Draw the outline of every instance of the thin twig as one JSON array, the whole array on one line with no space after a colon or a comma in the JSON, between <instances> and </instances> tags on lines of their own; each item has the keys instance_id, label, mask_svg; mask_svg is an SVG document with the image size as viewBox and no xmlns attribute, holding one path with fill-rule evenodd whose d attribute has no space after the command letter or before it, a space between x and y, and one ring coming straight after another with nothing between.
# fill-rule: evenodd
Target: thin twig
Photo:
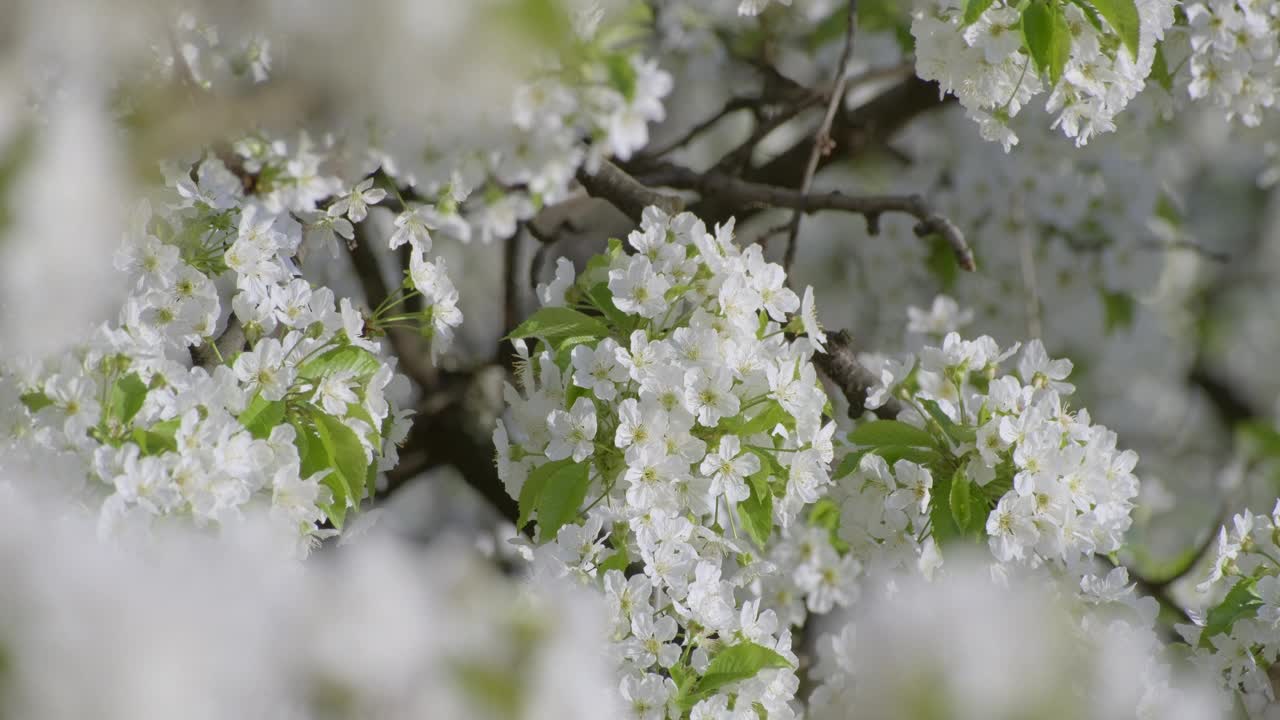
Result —
<instances>
[{"instance_id":1,"label":"thin twig","mask_svg":"<svg viewBox=\"0 0 1280 720\"><path fill-rule=\"evenodd\" d=\"M644 153L645 157L658 158L686 145L699 135L714 126L721 120L731 114L740 110L751 108L758 103L754 99L742 97L731 97L718 112L694 126L684 134L678 138L657 149L649 150Z\"/></svg>"},{"instance_id":2,"label":"thin twig","mask_svg":"<svg viewBox=\"0 0 1280 720\"><path fill-rule=\"evenodd\" d=\"M194 364L209 370L224 359L230 360L244 349L247 338L243 327L238 317L232 314L229 318L224 331L216 338L191 349L191 354Z\"/></svg>"},{"instance_id":3,"label":"thin twig","mask_svg":"<svg viewBox=\"0 0 1280 720\"><path fill-rule=\"evenodd\" d=\"M504 247L504 308L502 337L505 337L519 323L519 293L516 266L519 255L520 238L522 237L521 227L517 227L516 231L506 239ZM510 367L515 358L510 349L510 343L499 340L498 359L506 367Z\"/></svg>"},{"instance_id":4,"label":"thin twig","mask_svg":"<svg viewBox=\"0 0 1280 720\"><path fill-rule=\"evenodd\" d=\"M354 225L354 242L348 244L354 268L364 290L366 303L371 307L377 307L388 297L390 290L387 285L377 258L372 248L366 221ZM437 371L421 347L417 334L405 328L391 327L386 333L392 349L399 360L399 369L425 390L434 387L437 381Z\"/></svg>"},{"instance_id":5,"label":"thin twig","mask_svg":"<svg viewBox=\"0 0 1280 720\"><path fill-rule=\"evenodd\" d=\"M806 196L809 192L821 158L831 153L833 147L831 135L831 128L838 110L843 101L848 69L848 62L851 56L857 27L857 0L848 0L848 14L844 44L837 67L825 115L815 135L815 139L800 187L800 192ZM796 253L798 235L803 212L798 209L793 213L788 230L788 240L784 253L783 266L790 284L790 276Z\"/></svg>"}]
</instances>

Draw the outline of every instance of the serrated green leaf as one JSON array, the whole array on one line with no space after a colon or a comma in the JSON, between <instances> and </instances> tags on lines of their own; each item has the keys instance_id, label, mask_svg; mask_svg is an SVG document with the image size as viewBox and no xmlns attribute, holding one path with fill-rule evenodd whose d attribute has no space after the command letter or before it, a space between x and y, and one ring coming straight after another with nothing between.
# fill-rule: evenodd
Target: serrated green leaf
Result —
<instances>
[{"instance_id":1,"label":"serrated green leaf","mask_svg":"<svg viewBox=\"0 0 1280 720\"><path fill-rule=\"evenodd\" d=\"M505 338L509 340L535 337L544 339L553 346L570 337L603 337L609 334L609 328L598 318L590 316L568 307L544 307L525 320Z\"/></svg>"},{"instance_id":2,"label":"serrated green leaf","mask_svg":"<svg viewBox=\"0 0 1280 720\"><path fill-rule=\"evenodd\" d=\"M556 476L561 473L572 472L577 465L569 458L547 462L533 469L522 487L518 501L519 512L517 522L517 528L524 528L532 517L535 511L539 511L543 493L552 477ZM587 467L583 465L584 472Z\"/></svg>"},{"instance_id":3,"label":"serrated green leaf","mask_svg":"<svg viewBox=\"0 0 1280 720\"><path fill-rule=\"evenodd\" d=\"M1250 577L1241 580L1231 589L1220 603L1209 611L1206 617L1206 623L1200 638L1201 647L1210 648L1212 638L1220 634L1228 633L1236 621L1243 618L1250 618L1255 616L1258 608L1262 605L1262 600L1257 591L1257 578Z\"/></svg>"},{"instance_id":4,"label":"serrated green leaf","mask_svg":"<svg viewBox=\"0 0 1280 720\"><path fill-rule=\"evenodd\" d=\"M350 490L353 504L357 505L366 495L368 489L365 485L369 463L366 457L364 449L356 433L342 421L324 412L314 411L312 415L318 436L331 460L335 473L341 476Z\"/></svg>"},{"instance_id":5,"label":"serrated green leaf","mask_svg":"<svg viewBox=\"0 0 1280 720\"><path fill-rule=\"evenodd\" d=\"M291 420L295 430L295 447L298 449L302 476L307 477L322 472L327 472L321 481L331 490L332 502L321 508L336 529L342 530L347 510L347 503L352 494L349 486L341 475L333 471L333 464L314 425L300 416Z\"/></svg>"},{"instance_id":6,"label":"serrated green leaf","mask_svg":"<svg viewBox=\"0 0 1280 720\"><path fill-rule=\"evenodd\" d=\"M994 0L966 0L964 8L963 23L966 27L975 23L988 8L993 4Z\"/></svg>"},{"instance_id":7,"label":"serrated green leaf","mask_svg":"<svg viewBox=\"0 0 1280 720\"><path fill-rule=\"evenodd\" d=\"M962 468L953 475L949 495L949 503L953 519L958 530L962 534L968 532L971 527L972 520L971 489L972 484Z\"/></svg>"},{"instance_id":8,"label":"serrated green leaf","mask_svg":"<svg viewBox=\"0 0 1280 720\"><path fill-rule=\"evenodd\" d=\"M345 345L331 349L308 361L299 368L298 375L303 378L314 380L337 372L350 371L354 377L365 378L374 374L381 367L381 362L369 351L353 345Z\"/></svg>"},{"instance_id":9,"label":"serrated green leaf","mask_svg":"<svg viewBox=\"0 0 1280 720\"><path fill-rule=\"evenodd\" d=\"M261 439L268 437L275 426L279 425L284 418L286 410L286 404L282 401L268 401L259 395L255 395L249 405L240 415L238 419L248 432L256 438Z\"/></svg>"},{"instance_id":10,"label":"serrated green leaf","mask_svg":"<svg viewBox=\"0 0 1280 720\"><path fill-rule=\"evenodd\" d=\"M540 494L537 505L539 536L540 541L544 543L554 540L560 528L576 519L584 501L590 484L589 467L586 463L569 463L547 478Z\"/></svg>"},{"instance_id":11,"label":"serrated green leaf","mask_svg":"<svg viewBox=\"0 0 1280 720\"><path fill-rule=\"evenodd\" d=\"M849 441L855 445L875 447L895 446L932 447L936 445L934 438L926 431L903 422L894 420L875 420L859 424L848 436Z\"/></svg>"},{"instance_id":12,"label":"serrated green leaf","mask_svg":"<svg viewBox=\"0 0 1280 720\"><path fill-rule=\"evenodd\" d=\"M753 485L752 490L747 499L737 505L737 511L742 522L743 528L755 543L762 548L766 545L773 531L773 494L769 489L766 481L762 487L758 484Z\"/></svg>"},{"instance_id":13,"label":"serrated green leaf","mask_svg":"<svg viewBox=\"0 0 1280 720\"><path fill-rule=\"evenodd\" d=\"M1140 17L1135 0L1089 0L1093 6L1119 36L1136 61L1139 51L1141 34L1141 24Z\"/></svg>"},{"instance_id":14,"label":"serrated green leaf","mask_svg":"<svg viewBox=\"0 0 1280 720\"><path fill-rule=\"evenodd\" d=\"M962 535L962 531L957 525L950 507L950 503L941 499L950 498L953 478L948 476L935 477L932 492L933 499L930 505L929 513L931 534L937 544L941 547L951 543Z\"/></svg>"},{"instance_id":15,"label":"serrated green leaf","mask_svg":"<svg viewBox=\"0 0 1280 720\"><path fill-rule=\"evenodd\" d=\"M690 693L692 701L688 704L690 708L701 699L709 696L728 684L752 678L761 670L775 668L787 668L792 666L782 655L773 650L752 642L742 642L723 649L713 657L706 671L694 685Z\"/></svg>"},{"instance_id":16,"label":"serrated green leaf","mask_svg":"<svg viewBox=\"0 0 1280 720\"><path fill-rule=\"evenodd\" d=\"M1064 14L1060 6L1048 0L1033 0L1022 12L1021 24L1024 41L1038 71L1049 79L1050 85L1056 85L1061 77L1070 54L1072 36Z\"/></svg>"}]
</instances>

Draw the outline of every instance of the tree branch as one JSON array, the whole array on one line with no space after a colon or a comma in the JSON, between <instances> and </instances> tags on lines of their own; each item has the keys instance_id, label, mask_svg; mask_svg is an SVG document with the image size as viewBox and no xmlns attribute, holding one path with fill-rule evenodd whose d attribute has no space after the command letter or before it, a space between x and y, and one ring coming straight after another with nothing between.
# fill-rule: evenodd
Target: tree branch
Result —
<instances>
[{"instance_id":1,"label":"tree branch","mask_svg":"<svg viewBox=\"0 0 1280 720\"><path fill-rule=\"evenodd\" d=\"M860 418L866 409L865 402L868 389L877 383L875 376L863 365L858 361L849 332L841 330L828 335L826 352L814 354L813 361L817 368L838 386L849 403L848 415L852 419ZM901 402L891 397L882 407L874 410L876 414L890 419L896 418L903 409Z\"/></svg>"},{"instance_id":2,"label":"tree branch","mask_svg":"<svg viewBox=\"0 0 1280 720\"><path fill-rule=\"evenodd\" d=\"M590 195L607 200L634 221L639 223L644 209L649 206L656 206L669 214L675 214L684 209L684 203L681 198L656 191L641 184L609 160L602 160L600 166L595 174L588 173L585 169L579 170L577 179Z\"/></svg>"},{"instance_id":3,"label":"tree branch","mask_svg":"<svg viewBox=\"0 0 1280 720\"><path fill-rule=\"evenodd\" d=\"M428 404L433 398L426 398L407 436L401 463L387 473L388 486L381 496L388 495L417 475L437 467L451 466L457 469L467 483L507 520L514 523L518 517L518 504L509 494L497 474L492 436L492 411L473 407L476 398L488 396L479 385L485 381L486 370L482 368L465 374L447 375L440 382L435 406Z\"/></svg>"},{"instance_id":4,"label":"tree branch","mask_svg":"<svg viewBox=\"0 0 1280 720\"><path fill-rule=\"evenodd\" d=\"M866 217L869 233L877 234L880 215L893 212L908 214L919 220L914 231L920 238L937 233L947 242L962 269L972 271L976 269L975 258L962 233L954 223L937 212L919 195L849 196L836 191L814 194L746 181L720 173L700 173L665 162L645 179L654 184L696 191L723 207L742 208L790 208L807 214L825 210L852 212Z\"/></svg>"}]
</instances>

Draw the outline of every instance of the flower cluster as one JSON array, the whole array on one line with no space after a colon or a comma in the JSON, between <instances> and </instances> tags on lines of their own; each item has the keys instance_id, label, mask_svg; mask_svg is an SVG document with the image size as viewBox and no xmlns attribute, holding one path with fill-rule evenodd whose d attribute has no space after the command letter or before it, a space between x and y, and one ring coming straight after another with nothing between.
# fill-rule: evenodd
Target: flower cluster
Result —
<instances>
[{"instance_id":1,"label":"flower cluster","mask_svg":"<svg viewBox=\"0 0 1280 720\"><path fill-rule=\"evenodd\" d=\"M1234 516L1229 526L1220 529L1210 575L1197 587L1201 592L1208 593L1214 602L1203 615L1197 616L1197 624L1177 626L1184 638L1194 649L1194 660L1220 677L1226 688L1239 692L1251 717L1269 717L1279 706L1269 672L1280 657L1280 505L1279 501L1270 514L1256 515L1248 510Z\"/></svg>"},{"instance_id":2,"label":"flower cluster","mask_svg":"<svg viewBox=\"0 0 1280 720\"><path fill-rule=\"evenodd\" d=\"M922 79L938 81L943 91L955 94L987 140L999 141L1007 150L1019 141L1008 121L1036 96L1048 91L1046 111L1057 116L1053 124L1081 146L1095 135L1114 130L1113 120L1142 89L1152 69L1157 43L1174 21L1173 0L1152 0L1130 5L1132 16L1119 8L1127 3L1039 2L1017 4L1003 0L983 3L931 0L915 17L911 29L917 43L917 72Z\"/></svg>"},{"instance_id":3,"label":"flower cluster","mask_svg":"<svg viewBox=\"0 0 1280 720\"><path fill-rule=\"evenodd\" d=\"M364 315L349 301L300 277L296 262L327 228L346 235L385 194L367 179L348 187L319 169L327 159L303 140L291 155L283 143L248 138L235 145L239 170L254 179L254 192L218 158L210 155L183 171L169 167L171 203L158 214L143 202L116 261L134 283L116 325L100 327L75 354L34 363L4 380L16 412L7 431L11 451L47 461L49 453L80 466L94 481L85 491L100 504L104 531L184 515L200 526L221 525L263 505L300 550L329 531L320 528L326 520L340 529L347 511L372 492L378 472L396 463L395 439L404 437L408 418L386 396L395 372L365 326L389 324L393 302ZM440 266L425 260L422 245L398 298L421 295L425 330L441 347L461 318L455 306L457 294ZM225 276L235 284L228 315L219 282Z\"/></svg>"},{"instance_id":4,"label":"flower cluster","mask_svg":"<svg viewBox=\"0 0 1280 720\"><path fill-rule=\"evenodd\" d=\"M529 81L516 88L509 115L504 116L501 139L493 146L479 148L470 143L453 145L445 138L425 151L440 161L412 173L393 164L386 172L418 188L425 199L412 201L396 225L412 229L410 237L427 235L427 231L442 228L465 242L475 236L483 242L509 237L541 208L560 202L570 194L576 173L581 169L594 173L602 160L611 156L626 160L649 142L648 124L665 118L663 99L672 90L672 79L655 61L642 56L617 39L645 31L627 19L607 19L602 9L593 5L573 16L573 32L560 52L542 59Z\"/></svg>"},{"instance_id":5,"label":"flower cluster","mask_svg":"<svg viewBox=\"0 0 1280 720\"><path fill-rule=\"evenodd\" d=\"M771 717L792 717L797 679L789 625L799 621L791 605L770 607L783 594L822 611L853 596L857 562L830 549L830 532L811 533L798 518L828 487L834 423L823 421L826 399L810 359L826 339L815 320L811 288L801 297L785 286L783 268L764 260L758 245L741 249L732 242L732 221L710 233L695 216L646 209L641 226L628 237L630 255L617 240L580 275L562 261L555 282L539 289L545 306L513 332L520 355L519 385L505 388L510 413L495 431L500 476L521 507L520 526L535 517L540 543L529 551L537 572L575 576L601 589L610 599L617 653L625 673L620 691L639 717L730 717L754 707ZM532 355L522 340L528 336L542 343Z\"/></svg>"},{"instance_id":6,"label":"flower cluster","mask_svg":"<svg viewBox=\"0 0 1280 720\"><path fill-rule=\"evenodd\" d=\"M1255 127L1261 124L1264 111L1274 106L1280 87L1280 5L1272 0L1213 0L1209 2L1195 2L1184 5L1188 26L1190 76L1185 79L1187 94L1194 100L1207 99L1224 110L1228 119L1239 118L1246 126Z\"/></svg>"},{"instance_id":7,"label":"flower cluster","mask_svg":"<svg viewBox=\"0 0 1280 720\"><path fill-rule=\"evenodd\" d=\"M999 366L1019 348L1002 349L988 336L969 341L949 332L940 347L926 347L918 354L900 358L863 356L878 381L868 390L867 408L899 404L898 419L870 421L858 425L848 437L855 450L845 457L837 476L850 475L839 487L846 489L840 531L858 555L891 566L917 561L926 572L940 563L939 549L967 538L985 542L998 563L1034 565L1050 564L1074 573L1094 554L1118 551L1139 489L1133 472L1137 453L1117 450L1115 432L1091 423L1087 410L1070 411L1063 400L1075 389L1067 382L1071 361L1050 359L1038 339L1028 343L1017 358L1017 374L1006 374Z\"/></svg>"}]
</instances>

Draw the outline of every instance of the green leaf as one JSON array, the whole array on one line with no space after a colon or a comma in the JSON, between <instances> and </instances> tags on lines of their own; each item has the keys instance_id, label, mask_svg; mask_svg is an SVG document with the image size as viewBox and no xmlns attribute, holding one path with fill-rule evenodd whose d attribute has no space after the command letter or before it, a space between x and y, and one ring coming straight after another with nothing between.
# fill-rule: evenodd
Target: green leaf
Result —
<instances>
[{"instance_id":1,"label":"green leaf","mask_svg":"<svg viewBox=\"0 0 1280 720\"><path fill-rule=\"evenodd\" d=\"M949 503L953 519L957 528L960 533L965 533L970 529L972 520L971 491L972 484L962 468L952 478L949 494Z\"/></svg>"},{"instance_id":2,"label":"green leaf","mask_svg":"<svg viewBox=\"0 0 1280 720\"><path fill-rule=\"evenodd\" d=\"M174 418L169 420L156 423L147 429L135 428L132 433L132 439L137 444L144 455L155 455L176 451L176 431L180 425L180 418Z\"/></svg>"},{"instance_id":3,"label":"green leaf","mask_svg":"<svg viewBox=\"0 0 1280 720\"><path fill-rule=\"evenodd\" d=\"M528 523L536 508L547 478L553 473L558 465L568 462L567 460L549 462L539 466L530 472L521 488L518 500L518 515L516 526L518 530L522 530Z\"/></svg>"},{"instance_id":4,"label":"green leaf","mask_svg":"<svg viewBox=\"0 0 1280 720\"><path fill-rule=\"evenodd\" d=\"M113 416L119 420L122 425L127 425L141 408L149 389L136 373L131 373L120 378L113 384L111 393L111 406Z\"/></svg>"},{"instance_id":5,"label":"green leaf","mask_svg":"<svg viewBox=\"0 0 1280 720\"><path fill-rule=\"evenodd\" d=\"M540 494L537 506L539 533L540 541L544 543L554 540L562 526L576 519L587 493L589 485L589 465L585 463L570 463L548 477Z\"/></svg>"},{"instance_id":6,"label":"green leaf","mask_svg":"<svg viewBox=\"0 0 1280 720\"><path fill-rule=\"evenodd\" d=\"M317 432L325 451L331 459L335 474L340 475L350 489L353 502L357 505L366 495L365 481L369 464L363 447L354 431L342 421L323 412L315 411L312 415Z\"/></svg>"},{"instance_id":7,"label":"green leaf","mask_svg":"<svg viewBox=\"0 0 1280 720\"><path fill-rule=\"evenodd\" d=\"M752 678L761 670L775 668L787 668L792 666L783 656L773 650L752 642L742 642L719 651L711 661L706 671L692 689L689 707L695 705L698 700L711 695L727 684Z\"/></svg>"},{"instance_id":8,"label":"green leaf","mask_svg":"<svg viewBox=\"0 0 1280 720\"><path fill-rule=\"evenodd\" d=\"M842 555L849 550L848 544L841 538L839 533L841 524L841 507L829 498L821 498L813 507L809 514L808 524L813 527L821 527L828 530L831 544Z\"/></svg>"},{"instance_id":9,"label":"green leaf","mask_svg":"<svg viewBox=\"0 0 1280 720\"><path fill-rule=\"evenodd\" d=\"M1258 420L1249 420L1238 423L1235 427L1236 445L1242 454L1249 458L1262 460L1280 458L1280 432L1275 425L1268 421Z\"/></svg>"},{"instance_id":10,"label":"green leaf","mask_svg":"<svg viewBox=\"0 0 1280 720\"><path fill-rule=\"evenodd\" d=\"M1231 589L1220 603L1209 611L1206 617L1206 624L1201 634L1200 645L1204 648L1212 647L1210 639L1220 634L1228 633L1235 622L1240 619L1253 617L1263 602L1256 589L1257 578L1250 577L1241 580Z\"/></svg>"},{"instance_id":11,"label":"green leaf","mask_svg":"<svg viewBox=\"0 0 1280 720\"><path fill-rule=\"evenodd\" d=\"M972 427L955 423L941 407L937 401L930 399L922 399L921 404L932 418L948 437L960 441L974 441L976 437L976 429Z\"/></svg>"},{"instance_id":12,"label":"green leaf","mask_svg":"<svg viewBox=\"0 0 1280 720\"><path fill-rule=\"evenodd\" d=\"M579 464L566 456L566 459L545 462L532 470L520 491L520 515L516 520L516 528L525 528L534 512L538 512L539 536L544 543L554 538L564 524L576 517L588 486L588 464Z\"/></svg>"},{"instance_id":13,"label":"green leaf","mask_svg":"<svg viewBox=\"0 0 1280 720\"><path fill-rule=\"evenodd\" d=\"M748 436L771 431L779 424L789 427L794 427L795 420L776 400L770 400L760 405L761 409L756 415L749 419L739 415L722 421L722 426L728 433L741 436Z\"/></svg>"},{"instance_id":14,"label":"green leaf","mask_svg":"<svg viewBox=\"0 0 1280 720\"><path fill-rule=\"evenodd\" d=\"M1135 0L1089 0L1092 4L1117 34L1136 60L1139 52L1141 27L1139 13Z\"/></svg>"},{"instance_id":15,"label":"green leaf","mask_svg":"<svg viewBox=\"0 0 1280 720\"><path fill-rule=\"evenodd\" d=\"M303 477L319 472L329 471L321 481L332 491L333 502L324 509L336 528L341 529L349 505L356 505L366 495L369 463L365 458L364 449L354 431L341 421L314 407L308 407L303 415L292 420L296 432L295 443L299 451Z\"/></svg>"},{"instance_id":16,"label":"green leaf","mask_svg":"<svg viewBox=\"0 0 1280 720\"><path fill-rule=\"evenodd\" d=\"M862 459L871 450L863 450L848 453L842 459L833 475L833 479L839 480L850 475L857 470Z\"/></svg>"},{"instance_id":17,"label":"green leaf","mask_svg":"<svg viewBox=\"0 0 1280 720\"><path fill-rule=\"evenodd\" d=\"M959 268L954 252L946 240L941 235L934 233L927 238L928 252L925 262L926 267L937 280L942 291L947 292L952 290L959 276Z\"/></svg>"},{"instance_id":18,"label":"green leaf","mask_svg":"<svg viewBox=\"0 0 1280 720\"><path fill-rule=\"evenodd\" d=\"M269 436L273 428L281 423L285 416L286 406L283 401L268 401L259 395L255 395L249 405L238 418L240 422L253 437L263 439Z\"/></svg>"},{"instance_id":19,"label":"green leaf","mask_svg":"<svg viewBox=\"0 0 1280 720\"><path fill-rule=\"evenodd\" d=\"M356 377L364 378L372 375L380 368L381 363L375 356L365 349L351 345L344 345L327 351L308 361L299 368L298 375L303 378L314 380L336 372L349 371Z\"/></svg>"},{"instance_id":20,"label":"green leaf","mask_svg":"<svg viewBox=\"0 0 1280 720\"><path fill-rule=\"evenodd\" d=\"M849 435L849 441L856 445L876 447L892 446L934 447L935 443L934 439L927 431L900 421L892 420L875 420L859 424Z\"/></svg>"},{"instance_id":21,"label":"green leaf","mask_svg":"<svg viewBox=\"0 0 1280 720\"><path fill-rule=\"evenodd\" d=\"M1173 76L1165 55L1163 50L1164 42L1162 41L1155 45L1155 54L1150 77L1158 83L1161 87L1167 91L1172 91L1173 83Z\"/></svg>"},{"instance_id":22,"label":"green leaf","mask_svg":"<svg viewBox=\"0 0 1280 720\"><path fill-rule=\"evenodd\" d=\"M35 413L46 407L53 405L53 401L41 391L31 391L21 395L20 400L28 409L31 413Z\"/></svg>"},{"instance_id":23,"label":"green leaf","mask_svg":"<svg viewBox=\"0 0 1280 720\"><path fill-rule=\"evenodd\" d=\"M770 476L782 479L789 478L789 473L776 458L775 453L752 447L747 449L761 459L762 468L759 474L766 478Z\"/></svg>"},{"instance_id":24,"label":"green leaf","mask_svg":"<svg viewBox=\"0 0 1280 720\"><path fill-rule=\"evenodd\" d=\"M1168 193L1161 191L1158 197L1155 212L1156 216L1176 228L1182 226L1185 220L1183 214L1175 200Z\"/></svg>"},{"instance_id":25,"label":"green leaf","mask_svg":"<svg viewBox=\"0 0 1280 720\"><path fill-rule=\"evenodd\" d=\"M1096 9L1085 0L1067 0L1077 7L1084 13L1087 20L1094 29L1103 34L1107 32L1099 15Z\"/></svg>"},{"instance_id":26,"label":"green leaf","mask_svg":"<svg viewBox=\"0 0 1280 720\"><path fill-rule=\"evenodd\" d=\"M1033 0L1023 11L1021 24L1025 44L1039 72L1048 77L1051 85L1056 85L1061 77L1070 53L1072 36L1064 14L1060 6L1047 0Z\"/></svg>"},{"instance_id":27,"label":"green leaf","mask_svg":"<svg viewBox=\"0 0 1280 720\"><path fill-rule=\"evenodd\" d=\"M341 530L344 524L348 500L351 496L351 489L342 476L333 470L333 464L314 425L299 417L292 421L295 431L295 445L298 450L301 463L301 476L308 477L319 472L328 471L321 481L330 489L333 498L331 503L322 507L329 519L337 529Z\"/></svg>"},{"instance_id":28,"label":"green leaf","mask_svg":"<svg viewBox=\"0 0 1280 720\"><path fill-rule=\"evenodd\" d=\"M1136 302L1133 296L1126 292L1111 292L1103 290L1100 292L1105 315L1105 330L1108 335L1117 330L1127 330L1133 326Z\"/></svg>"},{"instance_id":29,"label":"green leaf","mask_svg":"<svg viewBox=\"0 0 1280 720\"><path fill-rule=\"evenodd\" d=\"M966 27L975 23L988 8L993 4L994 0L966 0L964 8L963 25Z\"/></svg>"},{"instance_id":30,"label":"green leaf","mask_svg":"<svg viewBox=\"0 0 1280 720\"><path fill-rule=\"evenodd\" d=\"M891 445L872 449L869 453L877 455L884 459L887 464L892 465L902 458L923 466L929 466L939 461L942 457L938 451L934 449L900 445L896 446Z\"/></svg>"},{"instance_id":31,"label":"green leaf","mask_svg":"<svg viewBox=\"0 0 1280 720\"><path fill-rule=\"evenodd\" d=\"M949 502L943 502L941 498L950 498L953 481L951 476L935 477L929 514L932 537L939 546L946 546L962 536L962 531L957 525Z\"/></svg>"},{"instance_id":32,"label":"green leaf","mask_svg":"<svg viewBox=\"0 0 1280 720\"><path fill-rule=\"evenodd\" d=\"M593 285L586 293L594 305L598 308L609 323L620 328L627 327L632 321L632 317L617 308L606 283L601 282Z\"/></svg>"},{"instance_id":33,"label":"green leaf","mask_svg":"<svg viewBox=\"0 0 1280 720\"><path fill-rule=\"evenodd\" d=\"M637 83L637 74L635 68L632 66L629 53L612 53L605 56L604 60L609 78L609 84L618 91L628 100L634 99Z\"/></svg>"},{"instance_id":34,"label":"green leaf","mask_svg":"<svg viewBox=\"0 0 1280 720\"><path fill-rule=\"evenodd\" d=\"M506 337L507 340L534 337L542 338L553 346L570 337L603 337L609 334L609 328L599 319L566 307L544 307L525 320Z\"/></svg>"},{"instance_id":35,"label":"green leaf","mask_svg":"<svg viewBox=\"0 0 1280 720\"><path fill-rule=\"evenodd\" d=\"M754 542L762 548L766 545L773 531L773 496L768 487L767 480L762 487L753 483L752 492L746 500L738 504L737 511L742 522L744 529Z\"/></svg>"},{"instance_id":36,"label":"green leaf","mask_svg":"<svg viewBox=\"0 0 1280 720\"><path fill-rule=\"evenodd\" d=\"M607 559L598 565L598 572L604 573L610 570L617 570L625 573L626 569L630 563L630 559L624 542L621 547L615 547L613 554Z\"/></svg>"}]
</instances>

